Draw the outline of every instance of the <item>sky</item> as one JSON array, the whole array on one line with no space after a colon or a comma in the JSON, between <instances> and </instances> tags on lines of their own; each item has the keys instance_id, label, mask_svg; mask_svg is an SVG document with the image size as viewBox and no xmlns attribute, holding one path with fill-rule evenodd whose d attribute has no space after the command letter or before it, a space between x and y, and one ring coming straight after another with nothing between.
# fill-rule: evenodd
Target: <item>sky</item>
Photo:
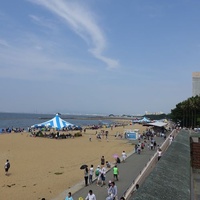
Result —
<instances>
[{"instance_id":1,"label":"sky","mask_svg":"<svg viewBox=\"0 0 200 200\"><path fill-rule=\"evenodd\" d=\"M0 12L0 100L0 112L50 113L89 114L113 114L117 115L128 114L132 115L143 114L147 111L152 113L157 112L169 113L176 105L192 96L192 72L200 72L200 0L169 0L165 1L155 0L53 0L7 0L1 1Z\"/></svg>"}]
</instances>

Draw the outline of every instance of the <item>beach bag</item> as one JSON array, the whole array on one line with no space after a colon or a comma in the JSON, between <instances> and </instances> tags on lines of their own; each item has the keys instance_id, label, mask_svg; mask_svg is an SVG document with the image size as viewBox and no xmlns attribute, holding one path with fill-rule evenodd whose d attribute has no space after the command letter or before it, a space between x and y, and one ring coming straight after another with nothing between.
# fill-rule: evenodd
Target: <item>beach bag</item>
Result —
<instances>
[{"instance_id":1,"label":"beach bag","mask_svg":"<svg viewBox=\"0 0 200 200\"><path fill-rule=\"evenodd\" d=\"M96 169L95 174L97 176L99 176L99 169Z\"/></svg>"}]
</instances>

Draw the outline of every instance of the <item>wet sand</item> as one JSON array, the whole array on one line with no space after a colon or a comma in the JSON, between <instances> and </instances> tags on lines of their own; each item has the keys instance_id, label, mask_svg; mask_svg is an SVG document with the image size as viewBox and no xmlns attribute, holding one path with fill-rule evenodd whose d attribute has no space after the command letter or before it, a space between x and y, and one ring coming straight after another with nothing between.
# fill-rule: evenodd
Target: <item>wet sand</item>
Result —
<instances>
[{"instance_id":1,"label":"wet sand","mask_svg":"<svg viewBox=\"0 0 200 200\"><path fill-rule=\"evenodd\" d=\"M63 139L50 139L46 138L32 137L27 133L19 134L21 133L5 134L0 135L0 161L1 165L0 174L0 199L19 200L25 199L34 200L43 198L50 199L54 198L67 189L68 189L79 182L83 180L83 172L80 168L81 164L94 165L94 169L100 163L100 159L102 155L110 162L114 162L113 154L117 154L121 156L122 151L125 150L127 153L133 151L134 146L129 141L115 137L115 133L124 133L124 129L140 129L140 133L147 128L140 125L129 125L124 127L116 127L111 130L111 128L104 129L109 131L108 142L105 137L100 140L96 140L95 132L103 129L96 130L87 130L82 137ZM9 171L9 176L6 176L4 170L4 164L7 158L11 163L11 167ZM89 140L90 136L92 139L91 143Z\"/></svg>"}]
</instances>

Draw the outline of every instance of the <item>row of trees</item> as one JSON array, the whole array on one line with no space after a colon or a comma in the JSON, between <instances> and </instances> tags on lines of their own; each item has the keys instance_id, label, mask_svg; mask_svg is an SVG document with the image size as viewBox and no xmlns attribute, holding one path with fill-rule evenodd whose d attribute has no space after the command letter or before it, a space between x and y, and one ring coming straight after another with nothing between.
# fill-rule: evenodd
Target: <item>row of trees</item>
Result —
<instances>
[{"instance_id":1,"label":"row of trees","mask_svg":"<svg viewBox=\"0 0 200 200\"><path fill-rule=\"evenodd\" d=\"M193 127L191 128L199 127L200 125L200 96L196 96L194 97L188 98L188 99L184 101L177 104L175 109L172 109L171 112L171 118L174 122L179 123L181 127L189 127L187 128Z\"/></svg>"}]
</instances>

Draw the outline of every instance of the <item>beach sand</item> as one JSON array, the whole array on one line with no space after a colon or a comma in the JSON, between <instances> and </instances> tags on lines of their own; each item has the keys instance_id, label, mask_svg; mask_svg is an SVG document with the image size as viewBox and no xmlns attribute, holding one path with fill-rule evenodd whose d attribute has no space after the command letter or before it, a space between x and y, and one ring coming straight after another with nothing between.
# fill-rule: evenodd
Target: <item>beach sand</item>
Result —
<instances>
[{"instance_id":1,"label":"beach sand","mask_svg":"<svg viewBox=\"0 0 200 200\"><path fill-rule=\"evenodd\" d=\"M63 139L50 139L46 138L32 137L27 133L20 133L4 134L0 135L0 195L0 199L17 200L29 199L30 200L35 200L43 198L50 199L54 198L64 191L70 188L84 179L83 174L83 170L79 170L82 164L87 164L89 167L92 163L95 169L100 163L100 159L102 155L110 162L114 162L113 154L118 154L120 157L122 152L124 149L127 153L133 151L134 147L132 143L124 139L120 139L115 137L116 132L124 133L124 129L140 129L141 133L147 128L140 125L129 125L124 127L116 127L111 130L111 127L103 130L109 130L108 141L104 138L100 141L96 139L95 133L103 129L95 130L87 130L82 137ZM11 167L9 171L9 176L5 176L4 167L7 158L11 163ZM90 136L92 139L91 143L89 140Z\"/></svg>"}]
</instances>

